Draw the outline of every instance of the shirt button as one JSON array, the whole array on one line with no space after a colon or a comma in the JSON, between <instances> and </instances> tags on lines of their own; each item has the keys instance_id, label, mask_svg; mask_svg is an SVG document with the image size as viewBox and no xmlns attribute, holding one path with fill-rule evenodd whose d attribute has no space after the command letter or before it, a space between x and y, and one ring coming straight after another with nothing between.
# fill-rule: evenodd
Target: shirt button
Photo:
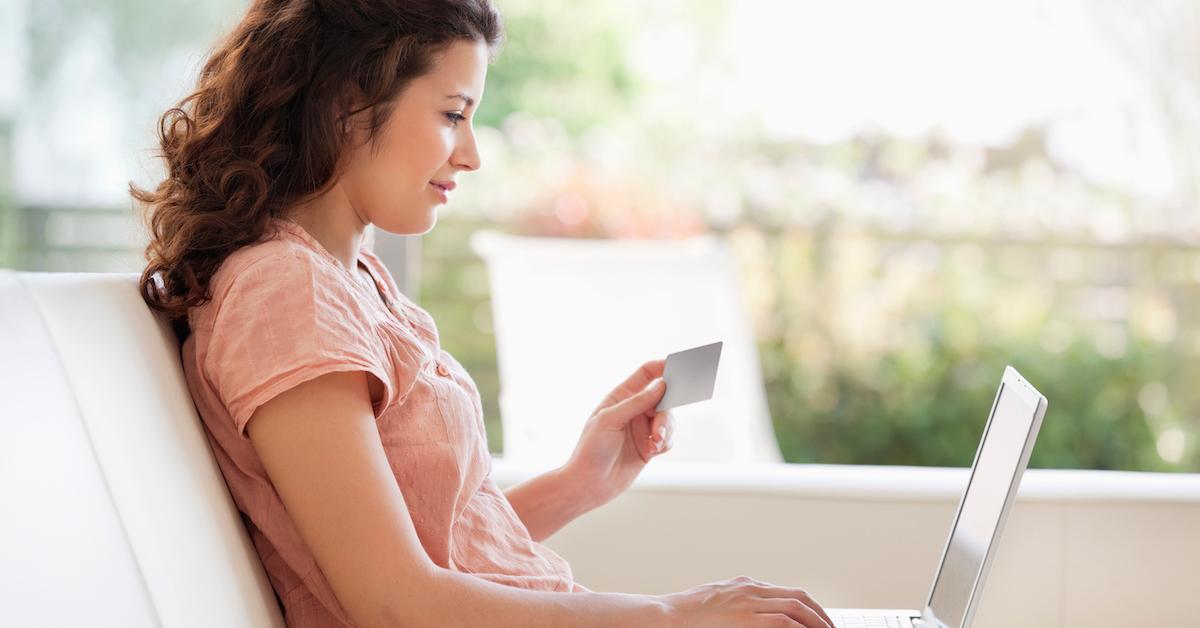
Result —
<instances>
[{"instance_id":1,"label":"shirt button","mask_svg":"<svg viewBox=\"0 0 1200 628\"><path fill-rule=\"evenodd\" d=\"M444 376L448 376L449 372L443 364L438 363L436 369L439 375Z\"/></svg>"}]
</instances>

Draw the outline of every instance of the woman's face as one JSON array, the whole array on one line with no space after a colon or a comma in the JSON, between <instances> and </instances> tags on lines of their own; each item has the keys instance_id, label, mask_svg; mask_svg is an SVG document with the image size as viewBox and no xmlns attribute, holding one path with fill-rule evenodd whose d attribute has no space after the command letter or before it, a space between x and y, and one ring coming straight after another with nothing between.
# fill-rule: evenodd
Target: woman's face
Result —
<instances>
[{"instance_id":1,"label":"woman's face","mask_svg":"<svg viewBox=\"0 0 1200 628\"><path fill-rule=\"evenodd\" d=\"M353 126L350 160L340 183L351 205L364 222L376 224L380 229L397 234L421 234L429 231L436 222L436 209L444 201L433 181L460 183L457 179L460 171L479 169L480 163L472 122L483 94L487 65L487 48L484 42L460 40L455 42L435 60L434 68L430 73L412 80L397 100L377 140L377 151L373 152L365 130L367 112L362 112ZM460 95L473 100L469 104Z\"/></svg>"}]
</instances>

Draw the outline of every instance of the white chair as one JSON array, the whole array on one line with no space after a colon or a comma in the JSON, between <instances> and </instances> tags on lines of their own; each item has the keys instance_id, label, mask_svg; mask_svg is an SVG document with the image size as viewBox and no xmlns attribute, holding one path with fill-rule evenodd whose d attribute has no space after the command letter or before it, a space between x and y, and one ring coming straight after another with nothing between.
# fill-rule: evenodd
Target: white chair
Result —
<instances>
[{"instance_id":1,"label":"white chair","mask_svg":"<svg viewBox=\"0 0 1200 628\"><path fill-rule=\"evenodd\" d=\"M281 609L210 449L183 374L177 341L168 324L153 315L137 292L137 274L79 273L35 273L0 270L0 626L198 627L284 626Z\"/></svg>"},{"instance_id":2,"label":"white chair","mask_svg":"<svg viewBox=\"0 0 1200 628\"><path fill-rule=\"evenodd\" d=\"M735 259L723 241L712 234L677 240L607 240L529 237L484 230L473 233L469 246L485 261L489 275L500 380L499 400L505 457L521 463L549 467L564 463L572 451L586 419L606 394L645 361L718 340L724 342L712 399L672 409L677 425L673 449L658 461L699 462L783 462L769 415L753 331L745 311Z\"/></svg>"}]
</instances>

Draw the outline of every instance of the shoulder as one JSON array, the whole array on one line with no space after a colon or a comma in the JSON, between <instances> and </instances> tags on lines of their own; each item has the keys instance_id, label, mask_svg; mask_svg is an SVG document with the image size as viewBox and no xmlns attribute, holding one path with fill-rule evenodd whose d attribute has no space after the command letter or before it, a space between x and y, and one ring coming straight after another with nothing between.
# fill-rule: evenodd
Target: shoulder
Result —
<instances>
[{"instance_id":1,"label":"shoulder","mask_svg":"<svg viewBox=\"0 0 1200 628\"><path fill-rule=\"evenodd\" d=\"M197 323L211 325L223 312L268 307L273 310L296 311L312 307L316 300L322 299L345 302L351 300L344 283L320 257L301 243L273 234L266 239L240 248L226 257L210 281L211 298L196 314Z\"/></svg>"},{"instance_id":2,"label":"shoulder","mask_svg":"<svg viewBox=\"0 0 1200 628\"><path fill-rule=\"evenodd\" d=\"M228 256L222 263L212 279L214 296L219 288L227 288L252 273L259 273L264 271L290 274L300 271L311 273L323 271L317 257L304 246L288 238L272 235L265 240L241 247Z\"/></svg>"}]
</instances>

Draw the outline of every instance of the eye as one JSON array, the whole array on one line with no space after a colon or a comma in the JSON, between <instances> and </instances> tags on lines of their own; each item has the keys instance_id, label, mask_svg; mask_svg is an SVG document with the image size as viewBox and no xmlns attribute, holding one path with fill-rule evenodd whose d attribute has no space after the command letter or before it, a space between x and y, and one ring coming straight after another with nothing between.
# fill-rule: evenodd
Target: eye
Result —
<instances>
[{"instance_id":1,"label":"eye","mask_svg":"<svg viewBox=\"0 0 1200 628\"><path fill-rule=\"evenodd\" d=\"M460 114L456 112L448 112L445 116L454 122L453 126L456 126L458 121L465 120L466 118Z\"/></svg>"}]
</instances>

